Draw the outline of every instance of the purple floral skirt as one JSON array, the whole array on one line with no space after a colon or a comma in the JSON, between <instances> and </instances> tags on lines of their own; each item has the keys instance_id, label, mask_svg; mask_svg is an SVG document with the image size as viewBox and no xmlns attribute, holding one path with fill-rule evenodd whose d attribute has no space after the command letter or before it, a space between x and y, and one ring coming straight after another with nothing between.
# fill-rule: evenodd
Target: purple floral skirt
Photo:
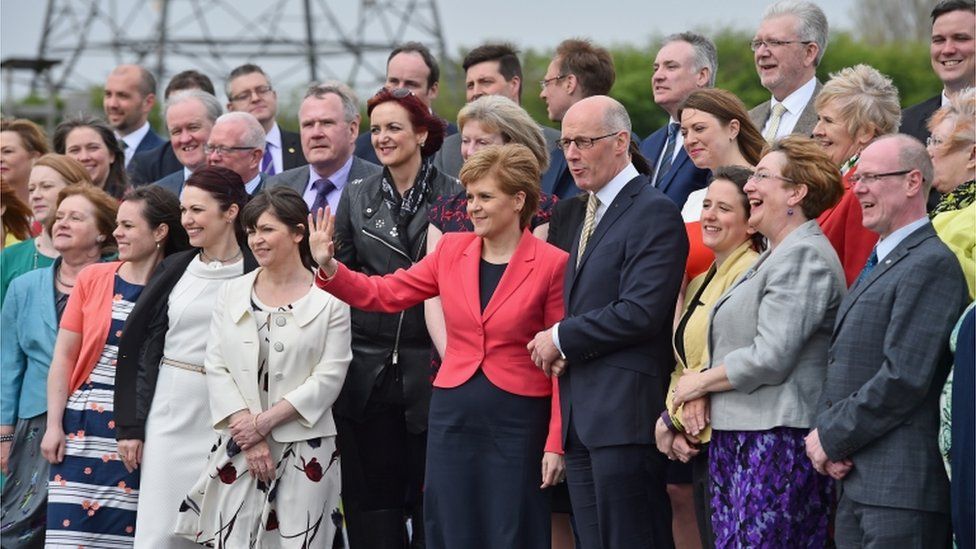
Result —
<instances>
[{"instance_id":1,"label":"purple floral skirt","mask_svg":"<svg viewBox=\"0 0 976 549\"><path fill-rule=\"evenodd\" d=\"M762 431L714 431L709 449L709 471L711 479L712 522L716 547L783 548L823 548L826 544L832 485L830 478L817 474L806 455L804 439L809 430L783 427Z\"/></svg>"}]
</instances>

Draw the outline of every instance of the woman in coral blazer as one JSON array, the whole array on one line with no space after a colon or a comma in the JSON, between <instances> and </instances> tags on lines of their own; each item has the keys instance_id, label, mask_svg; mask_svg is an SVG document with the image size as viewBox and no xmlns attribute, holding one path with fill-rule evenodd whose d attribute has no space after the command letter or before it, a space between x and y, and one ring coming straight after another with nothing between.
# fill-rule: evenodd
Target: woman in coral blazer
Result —
<instances>
[{"instance_id":1,"label":"woman in coral blazer","mask_svg":"<svg viewBox=\"0 0 976 549\"><path fill-rule=\"evenodd\" d=\"M312 220L312 251L320 267L315 278L319 286L359 309L394 312L440 295L448 329L444 361L435 379L429 417L425 504L426 547L550 547L550 511L542 488L560 481L563 475L556 382L534 366L526 347L536 332L561 319L563 274L568 254L535 238L526 227L539 204L539 163L526 147L514 144L484 149L468 159L460 175L468 195L468 210L475 232L445 234L435 251L409 269L381 277L353 272L333 259L333 219L321 212Z\"/></svg>"}]
</instances>

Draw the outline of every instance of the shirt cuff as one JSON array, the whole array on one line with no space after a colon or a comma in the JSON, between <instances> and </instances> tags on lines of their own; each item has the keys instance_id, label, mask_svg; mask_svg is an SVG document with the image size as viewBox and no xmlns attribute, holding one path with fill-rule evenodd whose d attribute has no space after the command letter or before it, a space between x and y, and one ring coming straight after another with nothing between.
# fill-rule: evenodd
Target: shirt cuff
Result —
<instances>
[{"instance_id":1,"label":"shirt cuff","mask_svg":"<svg viewBox=\"0 0 976 549\"><path fill-rule=\"evenodd\" d=\"M552 330L552 335L553 343L559 352L562 359L566 361L566 356L562 349L559 339L558 330L560 322L558 322L553 325Z\"/></svg>"}]
</instances>

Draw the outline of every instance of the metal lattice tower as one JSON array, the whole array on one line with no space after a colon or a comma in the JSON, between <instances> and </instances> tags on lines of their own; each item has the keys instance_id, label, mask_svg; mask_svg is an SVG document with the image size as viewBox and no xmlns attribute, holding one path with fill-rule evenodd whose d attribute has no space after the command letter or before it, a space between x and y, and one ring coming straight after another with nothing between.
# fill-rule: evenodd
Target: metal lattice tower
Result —
<instances>
[{"instance_id":1,"label":"metal lattice tower","mask_svg":"<svg viewBox=\"0 0 976 549\"><path fill-rule=\"evenodd\" d=\"M137 63L152 69L162 87L174 73L193 68L210 76L217 85L232 68L248 61L262 65L274 81L296 84L328 78L342 80L361 90L376 88L384 82L386 56L396 45L411 39L425 44L443 60L447 49L435 0L95 0L48 0L37 58L62 60L51 77L55 93L103 84L106 64ZM101 71L85 71L85 64L99 60ZM44 84L37 76L32 83L32 91Z\"/></svg>"}]
</instances>

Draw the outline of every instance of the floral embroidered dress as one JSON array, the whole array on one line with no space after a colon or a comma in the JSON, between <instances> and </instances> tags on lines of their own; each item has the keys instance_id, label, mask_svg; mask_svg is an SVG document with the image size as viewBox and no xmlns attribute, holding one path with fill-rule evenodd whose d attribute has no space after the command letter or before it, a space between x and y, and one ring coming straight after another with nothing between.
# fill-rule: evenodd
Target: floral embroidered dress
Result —
<instances>
[{"instance_id":1,"label":"floral embroidered dress","mask_svg":"<svg viewBox=\"0 0 976 549\"><path fill-rule=\"evenodd\" d=\"M48 500L46 547L78 547L127 548L133 545L139 485L139 470L129 473L117 455L113 406L115 383L115 367L121 330L144 286L127 283L116 274L114 284L111 326L101 355L88 380L68 398L64 413L63 426L66 437L66 450L63 462L51 466Z\"/></svg>"},{"instance_id":2,"label":"floral embroidered dress","mask_svg":"<svg viewBox=\"0 0 976 549\"><path fill-rule=\"evenodd\" d=\"M258 547L263 549L294 548L308 549L317 548L331 549L343 519L339 511L340 471L334 437L323 437L289 443L280 443L268 437L272 460L275 464L276 478L269 486L250 475L245 455L231 437L229 431L223 430L212 448L207 467L182 504L177 518L176 533L203 545L232 548ZM292 305L274 308L263 305L252 291L252 309L258 325L259 353L258 381L262 410L268 410L268 358L271 336L277 325L271 322L272 316L286 320L277 326L293 322L290 313Z\"/></svg>"}]
</instances>

